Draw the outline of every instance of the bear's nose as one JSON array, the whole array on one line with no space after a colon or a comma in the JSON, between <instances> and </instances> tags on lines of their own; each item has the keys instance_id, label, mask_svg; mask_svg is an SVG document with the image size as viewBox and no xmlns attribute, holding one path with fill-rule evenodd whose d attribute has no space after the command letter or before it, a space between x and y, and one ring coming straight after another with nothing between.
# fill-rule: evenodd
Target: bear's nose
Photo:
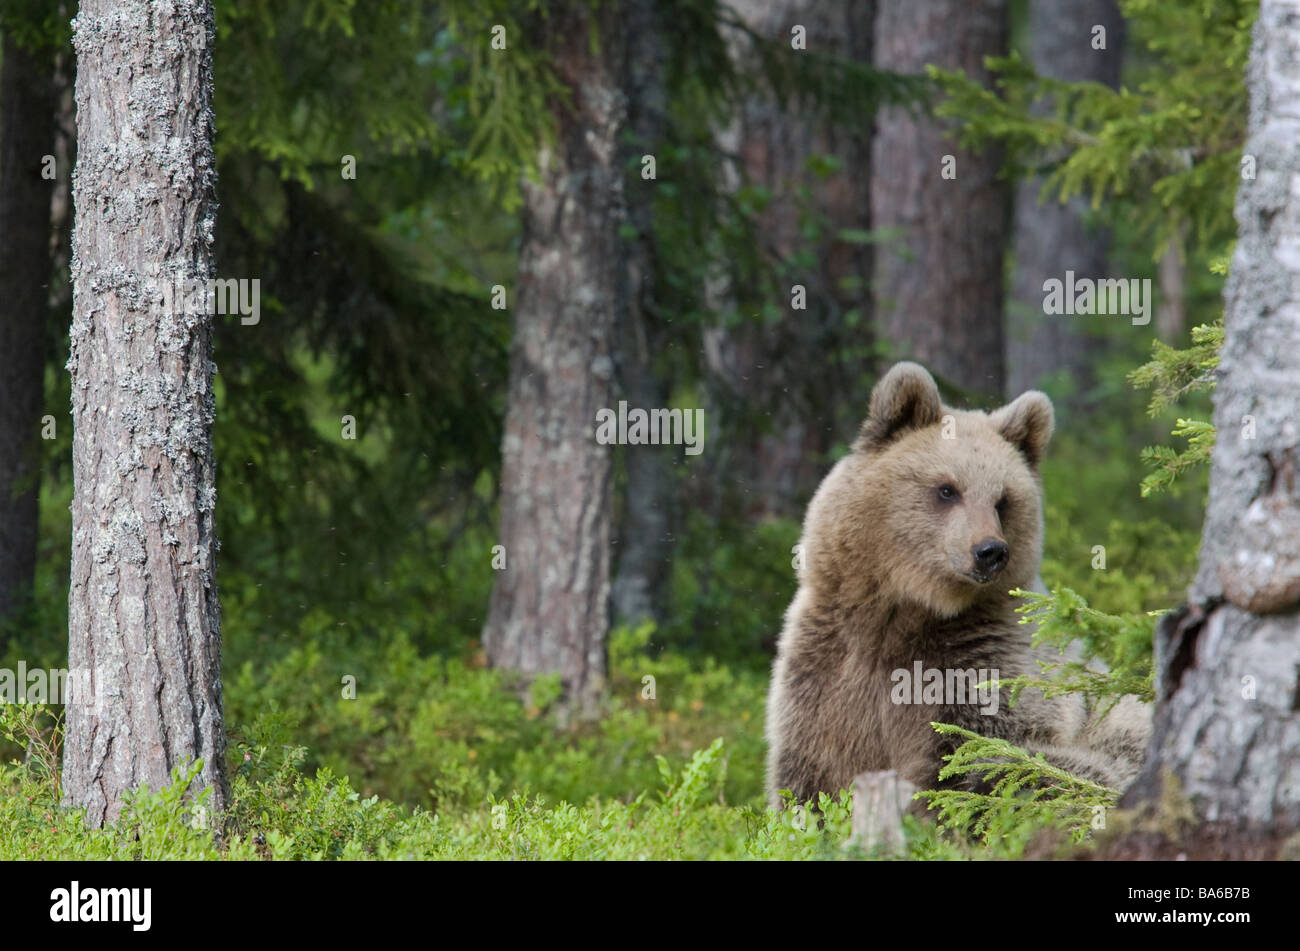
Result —
<instances>
[{"instance_id":1,"label":"bear's nose","mask_svg":"<svg viewBox=\"0 0 1300 951\"><path fill-rule=\"evenodd\" d=\"M1004 541L988 538L976 544L972 550L976 568L979 573L991 577L1000 572L1006 565L1010 551Z\"/></svg>"}]
</instances>

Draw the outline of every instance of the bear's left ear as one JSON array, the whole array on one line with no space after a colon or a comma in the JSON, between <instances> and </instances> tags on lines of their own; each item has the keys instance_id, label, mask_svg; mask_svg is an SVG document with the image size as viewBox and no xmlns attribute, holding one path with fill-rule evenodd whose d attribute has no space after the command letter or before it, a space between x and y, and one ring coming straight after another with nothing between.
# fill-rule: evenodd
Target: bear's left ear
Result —
<instances>
[{"instance_id":1,"label":"bear's left ear","mask_svg":"<svg viewBox=\"0 0 1300 951\"><path fill-rule=\"evenodd\" d=\"M990 421L996 430L1009 442L1021 451L1031 466L1036 469L1054 430L1054 410L1049 398L1040 391L1027 391L1009 404L991 414Z\"/></svg>"}]
</instances>

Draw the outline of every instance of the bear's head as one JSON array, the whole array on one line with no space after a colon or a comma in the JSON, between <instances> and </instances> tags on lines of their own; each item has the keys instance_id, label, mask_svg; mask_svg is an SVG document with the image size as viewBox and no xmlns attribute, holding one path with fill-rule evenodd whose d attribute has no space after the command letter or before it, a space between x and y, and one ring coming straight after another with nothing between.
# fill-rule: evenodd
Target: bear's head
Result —
<instances>
[{"instance_id":1,"label":"bear's head","mask_svg":"<svg viewBox=\"0 0 1300 951\"><path fill-rule=\"evenodd\" d=\"M955 616L985 598L1004 597L1011 588L1030 586L1039 569L1042 547L1042 487L1037 467L1054 428L1053 408L1046 395L1032 390L992 413L945 408L933 378L915 363L898 363L878 382L852 453L837 464L811 503L805 527L807 577L814 586L830 586L844 599L884 596L896 603L910 603L945 617Z\"/></svg>"}]
</instances>

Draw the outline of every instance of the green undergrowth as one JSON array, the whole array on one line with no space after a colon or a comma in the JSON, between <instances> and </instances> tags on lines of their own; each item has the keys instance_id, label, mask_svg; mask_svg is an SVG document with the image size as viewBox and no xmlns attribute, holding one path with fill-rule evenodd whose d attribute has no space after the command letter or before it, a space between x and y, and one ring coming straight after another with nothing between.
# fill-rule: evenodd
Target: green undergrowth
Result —
<instances>
[{"instance_id":1,"label":"green undergrowth","mask_svg":"<svg viewBox=\"0 0 1300 951\"><path fill-rule=\"evenodd\" d=\"M0 706L0 724L12 750L29 750L0 768L0 859L216 859L249 860L354 859L851 859L895 857L955 860L1019 857L1038 827L1055 826L1084 841L1092 804L1108 795L1092 788L1016 806L1017 786L994 802L941 799L943 824L907 818L902 854L870 855L851 841L852 799L847 792L821 798L813 809L769 810L762 803L762 711L767 676L646 651L653 631L620 629L613 638L610 709L595 723L562 726L550 707L556 691L536 682L526 696L476 659L423 658L397 637L343 674L316 640L263 670L244 669L229 682L231 793L220 832L210 827L208 792L193 785L197 769L177 770L164 790L137 792L107 830L86 830L80 812L62 807L54 771L60 727L42 707ZM354 699L339 685L345 675L357 677ZM407 792L399 798L372 792L379 787ZM950 771L978 765L969 755ZM319 744L312 753L300 738Z\"/></svg>"},{"instance_id":2,"label":"green undergrowth","mask_svg":"<svg viewBox=\"0 0 1300 951\"><path fill-rule=\"evenodd\" d=\"M800 810L778 811L727 803L723 792L729 760L724 742L718 738L677 769L661 756L655 763L659 781L628 801L594 796L582 804L519 793L499 798L491 796L475 806L432 811L361 795L347 779L324 767L311 776L302 771L302 748L245 750L247 768L235 772L224 831L216 834L206 819L209 790L191 790L198 769L176 770L166 789L132 795L118 820L103 830L86 830L79 811L59 807L53 782L38 770L15 762L0 768L0 859L185 860L280 860L461 859L475 860L858 859L872 857L850 842L851 810L847 796L822 797L815 822ZM906 858L982 857L993 853L945 842L934 827L908 819Z\"/></svg>"}]
</instances>

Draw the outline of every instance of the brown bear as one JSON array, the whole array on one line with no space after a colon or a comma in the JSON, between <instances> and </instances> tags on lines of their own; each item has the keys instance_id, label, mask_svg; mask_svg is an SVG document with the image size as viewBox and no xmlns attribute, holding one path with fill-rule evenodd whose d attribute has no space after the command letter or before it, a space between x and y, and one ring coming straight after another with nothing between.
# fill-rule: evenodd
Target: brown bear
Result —
<instances>
[{"instance_id":1,"label":"brown bear","mask_svg":"<svg viewBox=\"0 0 1300 951\"><path fill-rule=\"evenodd\" d=\"M832 468L809 504L803 530L799 589L787 613L775 660L767 708L767 785L770 804L780 805L780 790L790 790L799 802L849 787L861 771L892 769L921 789L936 788L943 755L957 745L934 731L931 721L952 723L987 736L1004 737L1075 773L1120 789L1137 774L1150 726L1146 708L1129 696L1105 718L1091 720L1082 699L1075 695L1050 699L1027 689L1012 707L1004 691L972 695L961 688L989 679L1042 674L1031 648L1032 627L1020 624L1010 589L1034 584L1042 555L1042 486L1037 467L1054 427L1053 407L1045 394L1031 390L993 413L946 408L930 373L915 363L898 363L877 383L853 451ZM925 691L914 679L926 677Z\"/></svg>"}]
</instances>

